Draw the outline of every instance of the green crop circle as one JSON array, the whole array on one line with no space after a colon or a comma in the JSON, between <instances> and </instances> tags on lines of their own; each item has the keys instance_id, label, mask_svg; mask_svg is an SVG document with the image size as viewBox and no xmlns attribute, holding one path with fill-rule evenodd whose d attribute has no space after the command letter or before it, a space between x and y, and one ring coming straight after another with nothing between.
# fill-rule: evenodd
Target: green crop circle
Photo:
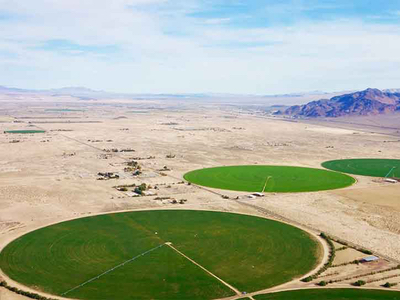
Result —
<instances>
[{"instance_id":1,"label":"green crop circle","mask_svg":"<svg viewBox=\"0 0 400 300\"><path fill-rule=\"evenodd\" d=\"M187 173L183 176L189 182L203 186L220 189L251 192L278 192L282 193L295 192L308 192L328 190L342 188L349 186L355 183L355 179L347 175L322 169L286 166L247 165L241 166L231 166L199 169Z\"/></svg>"},{"instance_id":2,"label":"green crop circle","mask_svg":"<svg viewBox=\"0 0 400 300\"><path fill-rule=\"evenodd\" d=\"M35 289L60 296L83 299L208 299L232 296L234 292L182 255L167 245L168 241L182 253L240 291L251 292L275 286L299 277L311 271L320 259L322 249L319 243L307 233L298 228L277 221L251 216L238 214L206 211L174 210L154 210L102 215L77 219L42 228L27 234L11 242L0 254L0 268L12 279Z\"/></svg>"},{"instance_id":3,"label":"green crop circle","mask_svg":"<svg viewBox=\"0 0 400 300\"><path fill-rule=\"evenodd\" d=\"M358 175L377 177L400 177L400 159L343 159L341 160L333 160L322 163L322 166L327 169L351 174Z\"/></svg>"}]
</instances>

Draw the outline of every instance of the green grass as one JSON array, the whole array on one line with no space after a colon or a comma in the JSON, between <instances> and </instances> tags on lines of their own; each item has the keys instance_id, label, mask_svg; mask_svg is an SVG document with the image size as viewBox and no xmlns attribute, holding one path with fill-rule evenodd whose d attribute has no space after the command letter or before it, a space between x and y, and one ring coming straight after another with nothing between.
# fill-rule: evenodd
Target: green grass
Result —
<instances>
[{"instance_id":1,"label":"green grass","mask_svg":"<svg viewBox=\"0 0 400 300\"><path fill-rule=\"evenodd\" d=\"M355 289L312 289L310 290L304 290L292 291L268 294L260 295L253 297L257 300L354 300L400 300L400 292L382 291L375 290Z\"/></svg>"},{"instance_id":2,"label":"green grass","mask_svg":"<svg viewBox=\"0 0 400 300\"><path fill-rule=\"evenodd\" d=\"M250 292L274 286L301 276L315 267L321 252L320 245L305 232L297 228L279 222L251 216L227 213L200 211L144 211L140 212L111 214L79 219L61 223L31 232L10 243L0 254L0 268L11 278L28 286L54 294L60 295L78 285L144 252L168 241L185 254L230 284L242 291ZM233 294L231 290L165 245L69 293L67 297L86 299L187 299L206 299L226 297Z\"/></svg>"},{"instance_id":3,"label":"green grass","mask_svg":"<svg viewBox=\"0 0 400 300\"><path fill-rule=\"evenodd\" d=\"M221 189L252 192L262 192L265 185L265 192L306 192L326 190L341 188L349 186L355 183L355 179L349 176L339 173L320 169L296 167L284 166L278 166L246 165L244 166L235 166L208 168L196 170L187 173L183 176L188 182L204 186Z\"/></svg>"},{"instance_id":4,"label":"green grass","mask_svg":"<svg viewBox=\"0 0 400 300\"><path fill-rule=\"evenodd\" d=\"M368 176L377 177L385 177L390 171L390 177L400 177L400 160L396 159L344 159L342 160L335 160L329 161L322 163L323 167L328 169L351 174ZM393 166L396 168L392 170Z\"/></svg>"},{"instance_id":5,"label":"green grass","mask_svg":"<svg viewBox=\"0 0 400 300\"><path fill-rule=\"evenodd\" d=\"M4 131L4 133L19 134L26 134L41 133L45 133L45 131L43 130L7 130L9 131Z\"/></svg>"},{"instance_id":6,"label":"green grass","mask_svg":"<svg viewBox=\"0 0 400 300\"><path fill-rule=\"evenodd\" d=\"M157 291L156 299L188 299L188 295L192 299L199 299L212 298L216 296L228 296L233 295L230 289L213 278L195 265L190 263L182 256L167 246L163 247L126 265L126 266L108 274L66 295L72 298L97 299L121 299L120 295L116 297L116 289L124 291L134 290L134 299L150 299L149 291ZM118 288L115 287L115 283L118 283ZM110 286L110 281L114 284Z\"/></svg>"}]
</instances>

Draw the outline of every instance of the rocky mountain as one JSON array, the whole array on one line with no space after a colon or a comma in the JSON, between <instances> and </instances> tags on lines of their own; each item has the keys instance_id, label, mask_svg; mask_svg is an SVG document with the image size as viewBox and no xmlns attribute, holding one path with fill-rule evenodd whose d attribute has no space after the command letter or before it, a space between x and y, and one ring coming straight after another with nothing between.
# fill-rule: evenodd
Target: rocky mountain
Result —
<instances>
[{"instance_id":1,"label":"rocky mountain","mask_svg":"<svg viewBox=\"0 0 400 300\"><path fill-rule=\"evenodd\" d=\"M372 89L370 88L366 90L338 96L328 99L324 99L310 102L304 105L300 105L292 106L283 111L276 113L278 114L301 118L302 117L336 117L345 116L368 115L374 115L400 111L400 91L382 91L378 89Z\"/></svg>"}]
</instances>

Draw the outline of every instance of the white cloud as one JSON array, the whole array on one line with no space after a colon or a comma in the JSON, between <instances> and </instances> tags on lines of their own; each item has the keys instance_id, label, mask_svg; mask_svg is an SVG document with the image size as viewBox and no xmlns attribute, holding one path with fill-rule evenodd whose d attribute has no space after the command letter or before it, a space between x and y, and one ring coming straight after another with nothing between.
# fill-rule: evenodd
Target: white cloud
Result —
<instances>
[{"instance_id":1,"label":"white cloud","mask_svg":"<svg viewBox=\"0 0 400 300\"><path fill-rule=\"evenodd\" d=\"M211 18L213 19L208 19L204 20L204 24L217 25L224 24L230 22L231 19L229 18Z\"/></svg>"},{"instance_id":2,"label":"white cloud","mask_svg":"<svg viewBox=\"0 0 400 300\"><path fill-rule=\"evenodd\" d=\"M16 0L12 2L0 0L0 11L21 15L17 22L0 22L0 50L15 53L15 57L0 54L0 84L27 87L43 88L70 85L85 85L93 88L137 92L198 92L279 93L321 89L334 90L363 88L368 86L379 87L395 87L399 81L398 68L400 64L400 25L367 25L359 21L341 20L326 22L298 23L292 27L247 28L233 28L226 25L232 21L228 18L206 18L202 20L191 18L186 14L200 8L202 4L194 1L140 0L88 0L82 1L38 0L34 1ZM40 47L48 40L66 40L73 44L91 46L114 46L119 50L114 53L105 53L75 49L67 51L49 51Z\"/></svg>"}]
</instances>

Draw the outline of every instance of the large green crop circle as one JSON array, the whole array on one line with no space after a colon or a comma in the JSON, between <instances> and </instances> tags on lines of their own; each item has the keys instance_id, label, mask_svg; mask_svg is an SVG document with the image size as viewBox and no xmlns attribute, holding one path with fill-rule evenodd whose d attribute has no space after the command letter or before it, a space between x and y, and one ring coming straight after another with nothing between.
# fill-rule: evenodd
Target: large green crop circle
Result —
<instances>
[{"instance_id":1,"label":"large green crop circle","mask_svg":"<svg viewBox=\"0 0 400 300\"><path fill-rule=\"evenodd\" d=\"M12 279L38 290L65 297L85 299L207 299L228 297L236 293L166 244L168 241L182 253L240 291L251 292L275 286L301 276L312 270L319 261L322 249L319 243L307 233L295 227L276 221L246 215L218 212L200 211L160 210L110 214L73 220L46 227L24 235L7 245L0 254L0 268Z\"/></svg>"},{"instance_id":2,"label":"large green crop circle","mask_svg":"<svg viewBox=\"0 0 400 300\"><path fill-rule=\"evenodd\" d=\"M355 179L347 175L321 169L285 166L244 165L246 166L235 166L208 168L195 170L187 173L183 176L186 180L192 183L208 187L230 190L253 192L306 192L328 190L346 187L355 183Z\"/></svg>"},{"instance_id":3,"label":"large green crop circle","mask_svg":"<svg viewBox=\"0 0 400 300\"><path fill-rule=\"evenodd\" d=\"M332 170L351 174L367 176L378 177L400 177L400 159L343 159L341 160L335 160L329 161L322 163L322 167Z\"/></svg>"}]
</instances>

